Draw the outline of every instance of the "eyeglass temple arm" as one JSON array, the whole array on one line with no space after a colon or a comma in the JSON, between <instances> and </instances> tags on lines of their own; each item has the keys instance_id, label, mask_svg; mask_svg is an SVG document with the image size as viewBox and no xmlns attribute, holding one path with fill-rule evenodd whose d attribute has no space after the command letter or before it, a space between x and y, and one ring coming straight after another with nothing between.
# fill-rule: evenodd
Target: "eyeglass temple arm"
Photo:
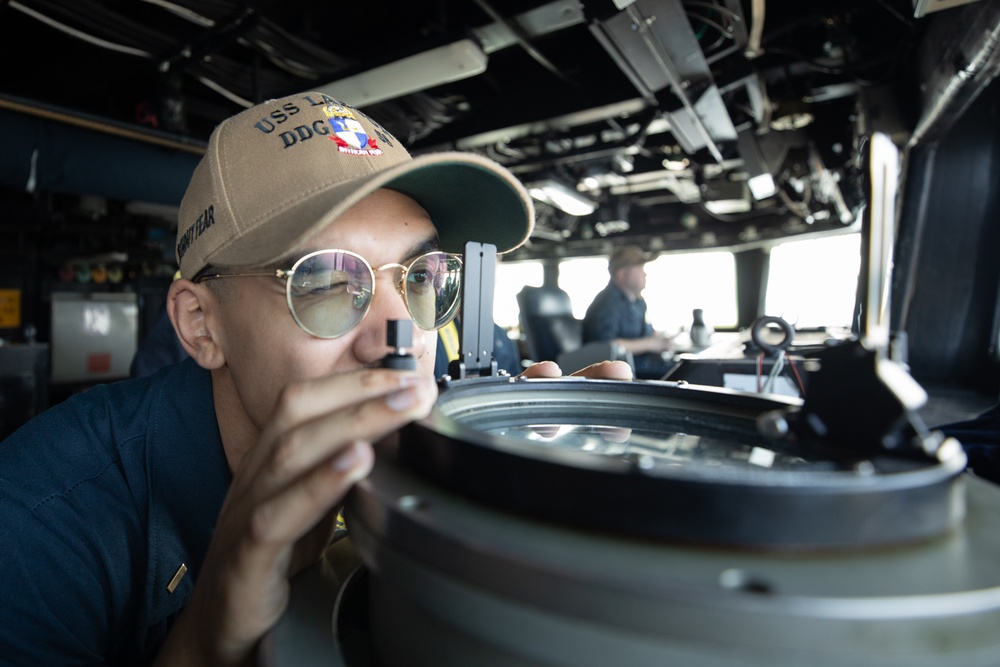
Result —
<instances>
[{"instance_id":1,"label":"eyeglass temple arm","mask_svg":"<svg viewBox=\"0 0 1000 667\"><path fill-rule=\"evenodd\" d=\"M460 340L459 357L449 363L449 375L454 379L464 379L468 376L480 377L497 375L498 366L493 354L494 329L493 308L497 255L496 245L470 241L466 243L463 266L463 286L461 318L459 322Z\"/></svg>"}]
</instances>

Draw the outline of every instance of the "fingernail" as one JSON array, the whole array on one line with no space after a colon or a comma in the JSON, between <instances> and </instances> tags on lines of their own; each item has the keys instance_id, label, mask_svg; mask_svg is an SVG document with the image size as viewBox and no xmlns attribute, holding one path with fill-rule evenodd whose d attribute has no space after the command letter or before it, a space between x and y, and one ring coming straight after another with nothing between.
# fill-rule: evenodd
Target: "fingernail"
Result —
<instances>
[{"instance_id":1,"label":"fingernail","mask_svg":"<svg viewBox=\"0 0 1000 667\"><path fill-rule=\"evenodd\" d=\"M386 398L386 403L389 408L394 411L403 411L415 405L418 401L418 395L416 389L408 388L391 394Z\"/></svg>"},{"instance_id":2,"label":"fingernail","mask_svg":"<svg viewBox=\"0 0 1000 667\"><path fill-rule=\"evenodd\" d=\"M354 442L338 456L334 459L334 468L340 472L346 472L352 469L358 462L360 458L360 454L361 442Z\"/></svg>"}]
</instances>

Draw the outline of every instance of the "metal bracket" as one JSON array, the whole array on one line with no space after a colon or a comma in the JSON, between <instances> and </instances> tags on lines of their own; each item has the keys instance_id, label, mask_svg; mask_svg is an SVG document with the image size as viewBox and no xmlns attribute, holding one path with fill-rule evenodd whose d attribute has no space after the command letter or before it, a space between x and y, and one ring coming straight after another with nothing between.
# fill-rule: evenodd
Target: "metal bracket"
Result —
<instances>
[{"instance_id":1,"label":"metal bracket","mask_svg":"<svg viewBox=\"0 0 1000 667\"><path fill-rule=\"evenodd\" d=\"M497 252L495 245L475 242L466 242L463 269L463 288L461 318L459 323L460 339L459 357L449 363L449 373L453 379L464 379L469 376L496 376L498 366L493 354L493 302L496 270Z\"/></svg>"}]
</instances>

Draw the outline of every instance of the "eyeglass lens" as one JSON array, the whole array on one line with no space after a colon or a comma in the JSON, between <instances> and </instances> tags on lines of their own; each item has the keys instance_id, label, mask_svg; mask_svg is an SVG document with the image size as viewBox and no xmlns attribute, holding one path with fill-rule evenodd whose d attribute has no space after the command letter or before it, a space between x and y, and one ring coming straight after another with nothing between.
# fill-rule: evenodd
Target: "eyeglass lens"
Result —
<instances>
[{"instance_id":1,"label":"eyeglass lens","mask_svg":"<svg viewBox=\"0 0 1000 667\"><path fill-rule=\"evenodd\" d=\"M294 265L288 284L288 304L293 316L303 329L316 336L330 338L342 335L356 326L363 318L370 307L374 286L374 271L362 257L346 251L320 251L303 257ZM458 310L461 284L461 261L455 256L439 252L432 252L419 257L410 264L403 277L403 269L396 267L394 271L394 283L400 291L415 324L423 330L436 330L452 320Z\"/></svg>"}]
</instances>

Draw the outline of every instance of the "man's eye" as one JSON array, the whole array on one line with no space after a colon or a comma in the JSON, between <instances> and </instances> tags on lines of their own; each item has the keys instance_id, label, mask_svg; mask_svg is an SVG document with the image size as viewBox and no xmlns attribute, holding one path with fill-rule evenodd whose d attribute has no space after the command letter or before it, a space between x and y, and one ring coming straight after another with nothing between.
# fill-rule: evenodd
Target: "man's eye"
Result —
<instances>
[{"instance_id":1,"label":"man's eye","mask_svg":"<svg viewBox=\"0 0 1000 667\"><path fill-rule=\"evenodd\" d=\"M325 275L317 274L306 277L298 283L296 291L300 296L311 295L337 296L343 294L355 294L359 288L353 288L348 276L328 273Z\"/></svg>"}]
</instances>

